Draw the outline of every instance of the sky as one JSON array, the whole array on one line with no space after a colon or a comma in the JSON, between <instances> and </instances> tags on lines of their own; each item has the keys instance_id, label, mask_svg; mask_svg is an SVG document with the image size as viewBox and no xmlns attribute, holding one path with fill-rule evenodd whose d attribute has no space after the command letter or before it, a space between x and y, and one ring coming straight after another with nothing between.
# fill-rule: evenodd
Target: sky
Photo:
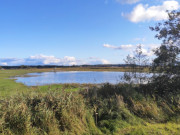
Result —
<instances>
[{"instance_id":1,"label":"sky","mask_svg":"<svg viewBox=\"0 0 180 135\"><path fill-rule=\"evenodd\" d=\"M71 65L94 64L123 64L125 59L128 54L133 55L133 51L139 43L142 45L144 54L151 58L154 56L152 50L160 45L162 42L154 38L156 33L151 31L148 27L154 26L158 23L168 19L167 10L171 11L180 9L180 0L0 0L0 66L6 65L10 66L15 65Z\"/></svg>"}]
</instances>

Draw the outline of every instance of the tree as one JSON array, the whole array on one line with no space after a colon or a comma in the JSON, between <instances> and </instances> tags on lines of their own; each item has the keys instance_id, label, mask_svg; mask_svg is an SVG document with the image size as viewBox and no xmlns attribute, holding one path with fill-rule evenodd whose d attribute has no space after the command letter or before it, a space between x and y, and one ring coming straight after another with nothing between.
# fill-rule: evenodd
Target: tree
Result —
<instances>
[{"instance_id":1,"label":"tree","mask_svg":"<svg viewBox=\"0 0 180 135\"><path fill-rule=\"evenodd\" d=\"M174 71L178 72L178 70L174 70L173 67L178 65L179 63L180 45L180 11L171 11L173 12L168 12L169 18L168 20L163 22L164 23L158 23L155 27L151 27L149 28L153 31L155 31L159 33L155 35L155 37L162 41L161 47L155 50L155 55L158 57L153 60L153 65L155 68L159 67L160 71L168 73L174 73Z\"/></svg>"},{"instance_id":2,"label":"tree","mask_svg":"<svg viewBox=\"0 0 180 135\"><path fill-rule=\"evenodd\" d=\"M124 73L124 77L123 77L126 81L130 83L134 83L141 84L145 82L147 78L145 73L143 73L144 68L148 65L148 62L149 60L146 55L143 54L142 50L142 46L141 44L137 46L134 52L134 55L132 56L128 55L125 60L124 60L126 64L130 67L130 71Z\"/></svg>"},{"instance_id":3,"label":"tree","mask_svg":"<svg viewBox=\"0 0 180 135\"><path fill-rule=\"evenodd\" d=\"M162 44L159 48L155 50L155 55L158 56L154 59L153 64L153 70L158 70L159 74L160 72L162 73L166 73L166 75L168 75L172 76L174 74L178 74L179 70L176 69L178 64L178 58L179 52L179 48L173 45L168 45Z\"/></svg>"},{"instance_id":4,"label":"tree","mask_svg":"<svg viewBox=\"0 0 180 135\"><path fill-rule=\"evenodd\" d=\"M180 11L171 11L173 12L168 12L169 18L168 20L163 22L164 23L159 23L154 27L150 27L151 30L154 31L158 32L155 37L162 41L162 43L160 47L155 50L155 53L156 57L153 61L152 67L153 71L158 72L158 74L156 73L153 77L153 82L156 93L162 96L167 96L167 94L172 93L176 93L179 91L180 87L180 67L179 63L180 47Z\"/></svg>"},{"instance_id":5,"label":"tree","mask_svg":"<svg viewBox=\"0 0 180 135\"><path fill-rule=\"evenodd\" d=\"M28 69L29 67L30 66L22 65L19 67L22 69Z\"/></svg>"},{"instance_id":6,"label":"tree","mask_svg":"<svg viewBox=\"0 0 180 135\"><path fill-rule=\"evenodd\" d=\"M163 22L164 23L159 23L154 27L150 27L151 30L158 32L159 33L154 36L160 40L163 40L163 44L167 45L171 45L175 44L173 45L178 46L180 47L180 11L176 11L168 12L167 10L169 18L168 20Z\"/></svg>"}]
</instances>

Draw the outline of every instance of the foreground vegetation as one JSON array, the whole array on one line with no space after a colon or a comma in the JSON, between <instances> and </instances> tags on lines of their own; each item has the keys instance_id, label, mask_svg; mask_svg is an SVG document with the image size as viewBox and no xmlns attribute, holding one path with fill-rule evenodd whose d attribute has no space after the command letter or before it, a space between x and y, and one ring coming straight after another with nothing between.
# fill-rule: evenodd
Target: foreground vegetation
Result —
<instances>
[{"instance_id":1,"label":"foreground vegetation","mask_svg":"<svg viewBox=\"0 0 180 135\"><path fill-rule=\"evenodd\" d=\"M52 91L51 87L46 90L50 92L41 92L35 89L33 92L27 92L24 94L2 98L0 102L0 134L40 134L38 135L46 134L76 134L80 135L87 134L92 134L96 135L105 134L136 134L134 135L142 134L179 134L180 132L180 97L174 97L175 99L173 103L167 102L167 100L161 98L157 99L146 94L146 96L139 92L137 86L129 86L120 84L116 85L105 84L100 87L96 87L92 86L88 89L85 87L77 91L71 92L61 88Z\"/></svg>"},{"instance_id":2,"label":"foreground vegetation","mask_svg":"<svg viewBox=\"0 0 180 135\"><path fill-rule=\"evenodd\" d=\"M35 87L27 87L22 84L14 82L14 80L6 79L6 78L17 75L21 75L30 72L38 72L39 70L25 69L27 70L5 70L1 71L0 90L1 94L0 107L0 134L14 134L18 135L25 134L67 134L76 134L80 135L87 134L92 134L96 135L105 134L109 135L110 134L132 134L136 135L141 134L155 134L159 135L163 134L174 134L178 135L180 132L180 94L173 95L173 100L171 95L166 98L163 98L157 94L152 92L149 85L145 90L143 85L139 86L131 84L120 84L114 85L106 84L95 86L97 85L80 85L76 84L54 85Z\"/></svg>"}]
</instances>

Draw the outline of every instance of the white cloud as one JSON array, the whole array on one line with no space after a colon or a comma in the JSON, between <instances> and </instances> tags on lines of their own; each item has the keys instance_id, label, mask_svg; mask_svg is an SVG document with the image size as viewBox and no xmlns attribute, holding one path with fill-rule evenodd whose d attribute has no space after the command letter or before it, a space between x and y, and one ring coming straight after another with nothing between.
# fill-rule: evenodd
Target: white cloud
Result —
<instances>
[{"instance_id":1,"label":"white cloud","mask_svg":"<svg viewBox=\"0 0 180 135\"><path fill-rule=\"evenodd\" d=\"M154 55L154 49L158 48L160 45L158 44L149 44L145 45L144 44L140 45L142 46L142 53L145 55L150 57ZM130 55L133 55L133 53L136 48L139 44L135 45L127 45L115 46L107 44L102 45L107 48L116 49L123 50L124 49L128 49Z\"/></svg>"},{"instance_id":2,"label":"white cloud","mask_svg":"<svg viewBox=\"0 0 180 135\"><path fill-rule=\"evenodd\" d=\"M155 54L154 53L152 50L150 50L142 48L142 54L147 56L151 56Z\"/></svg>"},{"instance_id":3,"label":"white cloud","mask_svg":"<svg viewBox=\"0 0 180 135\"><path fill-rule=\"evenodd\" d=\"M127 4L133 4L139 2L141 0L116 0L116 2Z\"/></svg>"},{"instance_id":4,"label":"white cloud","mask_svg":"<svg viewBox=\"0 0 180 135\"><path fill-rule=\"evenodd\" d=\"M26 60L29 61L36 61L41 63L42 64L47 64L45 65L52 64L59 64L62 60L57 58L53 56L48 56L44 55L40 54L42 55L31 56Z\"/></svg>"},{"instance_id":5,"label":"white cloud","mask_svg":"<svg viewBox=\"0 0 180 135\"><path fill-rule=\"evenodd\" d=\"M103 59L101 60L102 64L109 64L111 63L107 60Z\"/></svg>"},{"instance_id":6,"label":"white cloud","mask_svg":"<svg viewBox=\"0 0 180 135\"><path fill-rule=\"evenodd\" d=\"M110 64L110 62L108 60L102 59L95 57L89 57L86 63L84 64Z\"/></svg>"},{"instance_id":7,"label":"white cloud","mask_svg":"<svg viewBox=\"0 0 180 135\"><path fill-rule=\"evenodd\" d=\"M142 45L142 53L145 55L150 57L154 55L154 50L160 46L160 44L149 44L147 45Z\"/></svg>"},{"instance_id":8,"label":"white cloud","mask_svg":"<svg viewBox=\"0 0 180 135\"><path fill-rule=\"evenodd\" d=\"M74 57L66 56L63 58L57 58L54 56L49 56L41 54L39 55L31 56L28 58L21 59L13 58L1 58L0 60L0 64L3 65L10 65L8 66L15 65L74 65L78 64L79 60L78 60Z\"/></svg>"},{"instance_id":9,"label":"white cloud","mask_svg":"<svg viewBox=\"0 0 180 135\"><path fill-rule=\"evenodd\" d=\"M2 66L5 65L10 65L8 64L13 65L18 65L18 63L23 63L24 61L24 59L10 58L0 58L0 63Z\"/></svg>"},{"instance_id":10,"label":"white cloud","mask_svg":"<svg viewBox=\"0 0 180 135\"><path fill-rule=\"evenodd\" d=\"M7 62L4 62L0 63L0 65L5 66L7 66Z\"/></svg>"},{"instance_id":11,"label":"white cloud","mask_svg":"<svg viewBox=\"0 0 180 135\"><path fill-rule=\"evenodd\" d=\"M44 55L40 54L42 55L30 56L30 58L26 59L26 63L29 63L29 60L31 64L33 62L36 66L37 64L46 65L76 65L78 60L74 57L68 56L63 57L65 58L57 58L54 56L48 56Z\"/></svg>"},{"instance_id":12,"label":"white cloud","mask_svg":"<svg viewBox=\"0 0 180 135\"><path fill-rule=\"evenodd\" d=\"M103 44L104 47L109 48L122 50L123 49L129 49L133 48L133 45L129 44L130 45L124 45L116 46L108 44Z\"/></svg>"},{"instance_id":13,"label":"white cloud","mask_svg":"<svg viewBox=\"0 0 180 135\"><path fill-rule=\"evenodd\" d=\"M104 59L94 58L85 60L81 60L77 59L74 57L70 56L66 56L62 58L58 58L54 56L49 56L41 54L39 55L31 56L28 58L21 59L13 58L0 58L0 65L4 66L6 65L10 66L17 65L74 65L91 64L109 64L109 62L108 61Z\"/></svg>"},{"instance_id":14,"label":"white cloud","mask_svg":"<svg viewBox=\"0 0 180 135\"><path fill-rule=\"evenodd\" d=\"M125 14L127 15L122 14L122 16L124 16L128 18L131 22L135 22L135 23L139 22L143 22L152 20L157 21L164 20L168 19L168 15L166 11L168 10L170 11L179 9L180 6L178 2L174 0L167 0L169 1L164 1L162 5L154 6L149 7L146 3L146 5L140 4L137 5L130 14Z\"/></svg>"},{"instance_id":15,"label":"white cloud","mask_svg":"<svg viewBox=\"0 0 180 135\"><path fill-rule=\"evenodd\" d=\"M76 65L80 64L80 60L77 60L75 57L65 56L62 60L63 65Z\"/></svg>"}]
</instances>

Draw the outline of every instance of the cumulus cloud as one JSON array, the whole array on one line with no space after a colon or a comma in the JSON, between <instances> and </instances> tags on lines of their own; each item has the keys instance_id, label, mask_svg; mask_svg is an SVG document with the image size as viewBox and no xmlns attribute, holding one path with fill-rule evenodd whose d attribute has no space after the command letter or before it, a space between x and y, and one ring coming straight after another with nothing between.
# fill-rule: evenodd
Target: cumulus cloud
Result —
<instances>
[{"instance_id":1,"label":"cumulus cloud","mask_svg":"<svg viewBox=\"0 0 180 135\"><path fill-rule=\"evenodd\" d=\"M110 62L108 60L102 59L95 57L89 57L87 63L85 64L110 64Z\"/></svg>"},{"instance_id":2,"label":"cumulus cloud","mask_svg":"<svg viewBox=\"0 0 180 135\"><path fill-rule=\"evenodd\" d=\"M149 50L149 49L142 48L142 54L146 56L150 56L154 55L154 54L153 50Z\"/></svg>"},{"instance_id":3,"label":"cumulus cloud","mask_svg":"<svg viewBox=\"0 0 180 135\"><path fill-rule=\"evenodd\" d=\"M160 46L160 44L149 44L147 45L142 45L142 54L143 54L150 57L154 55L154 50ZM136 44L136 46L137 46L137 45Z\"/></svg>"},{"instance_id":4,"label":"cumulus cloud","mask_svg":"<svg viewBox=\"0 0 180 135\"><path fill-rule=\"evenodd\" d=\"M27 63L31 64L29 63L36 64L43 64L47 65L56 64L60 64L62 61L62 59L57 58L54 56L48 56L44 55L40 54L42 55L30 56L30 57L26 59L26 63Z\"/></svg>"},{"instance_id":5,"label":"cumulus cloud","mask_svg":"<svg viewBox=\"0 0 180 135\"><path fill-rule=\"evenodd\" d=\"M7 66L7 62L4 62L0 63L0 65L5 66Z\"/></svg>"},{"instance_id":6,"label":"cumulus cloud","mask_svg":"<svg viewBox=\"0 0 180 135\"><path fill-rule=\"evenodd\" d=\"M159 44L149 44L145 45L144 44L140 45L142 46L142 53L147 56L151 56L150 57L154 55L154 50L160 46ZM133 54L133 50L135 50L135 48L140 44L134 45L127 45L115 46L107 44L102 45L107 48L116 49L123 50L124 49L128 49L128 50L131 56Z\"/></svg>"},{"instance_id":7,"label":"cumulus cloud","mask_svg":"<svg viewBox=\"0 0 180 135\"><path fill-rule=\"evenodd\" d=\"M117 0L115 1L121 3L126 4L133 4L139 2L141 0Z\"/></svg>"},{"instance_id":8,"label":"cumulus cloud","mask_svg":"<svg viewBox=\"0 0 180 135\"><path fill-rule=\"evenodd\" d=\"M102 64L109 64L111 63L107 60L103 59L101 60Z\"/></svg>"},{"instance_id":9,"label":"cumulus cloud","mask_svg":"<svg viewBox=\"0 0 180 135\"><path fill-rule=\"evenodd\" d=\"M18 63L24 63L24 59L12 58L0 58L0 65L4 66L9 65L10 62L11 64L12 65L18 65Z\"/></svg>"},{"instance_id":10,"label":"cumulus cloud","mask_svg":"<svg viewBox=\"0 0 180 135\"><path fill-rule=\"evenodd\" d=\"M164 1L162 5L148 7L150 6L147 3L146 5L140 4L137 5L130 14L125 14L125 15L123 14L121 15L127 17L131 22L135 22L135 23L139 22L143 22L152 20L157 21L164 20L168 19L168 15L166 11L168 10L169 11L175 10L179 9L180 6L178 2L174 0L167 0L169 1Z\"/></svg>"},{"instance_id":11,"label":"cumulus cloud","mask_svg":"<svg viewBox=\"0 0 180 135\"><path fill-rule=\"evenodd\" d=\"M2 66L9 65L7 66L20 65L77 65L88 64L86 63L91 64L95 64L93 63L100 64L108 64L109 62L107 60L103 59L93 58L95 59L81 60L77 59L74 57L70 56L66 56L62 58L58 58L54 56L49 56L41 54L39 55L31 56L27 58L20 59L14 58L0 58L0 65Z\"/></svg>"},{"instance_id":12,"label":"cumulus cloud","mask_svg":"<svg viewBox=\"0 0 180 135\"><path fill-rule=\"evenodd\" d=\"M125 49L129 49L133 48L133 45L129 44L130 45L124 45L116 46L108 44L103 44L103 47L114 49L122 50Z\"/></svg>"},{"instance_id":13,"label":"cumulus cloud","mask_svg":"<svg viewBox=\"0 0 180 135\"><path fill-rule=\"evenodd\" d=\"M78 60L74 57L66 56L63 58L57 58L54 56L49 56L40 54L40 55L31 56L27 58L22 59L12 58L1 58L0 61L1 65L4 65L1 63L6 63L6 65L11 65L9 66L14 65L75 65L77 64L79 60Z\"/></svg>"}]
</instances>

